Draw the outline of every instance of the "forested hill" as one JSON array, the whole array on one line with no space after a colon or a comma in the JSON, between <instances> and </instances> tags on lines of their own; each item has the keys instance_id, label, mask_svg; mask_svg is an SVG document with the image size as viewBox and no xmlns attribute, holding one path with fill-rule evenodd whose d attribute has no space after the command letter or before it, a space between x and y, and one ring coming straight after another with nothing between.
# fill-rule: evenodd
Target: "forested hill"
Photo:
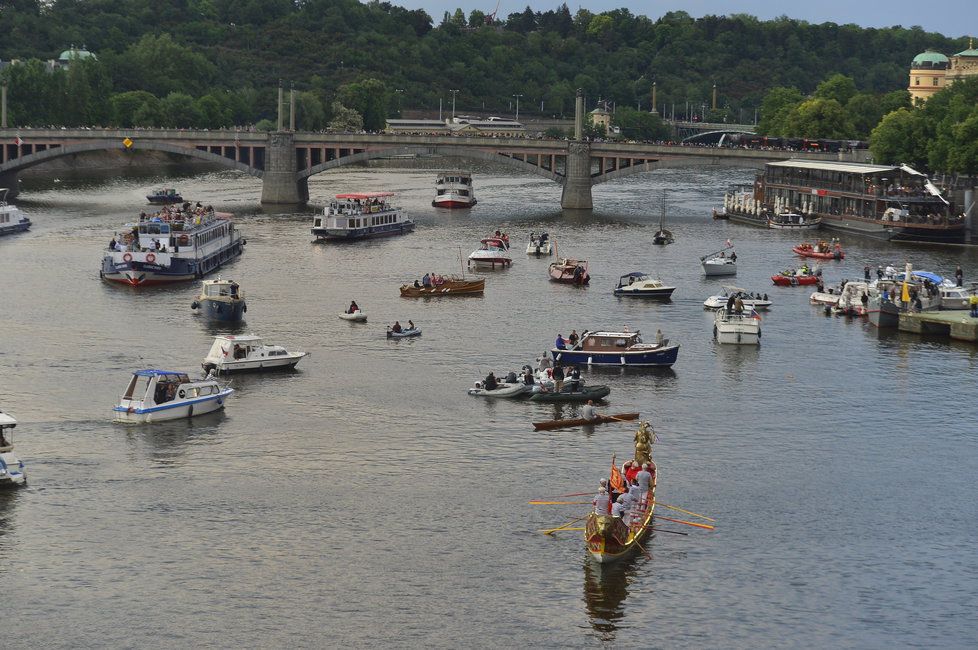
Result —
<instances>
[{"instance_id":1,"label":"forested hill","mask_svg":"<svg viewBox=\"0 0 978 650\"><path fill-rule=\"evenodd\" d=\"M507 111L514 95L521 95L522 112L564 113L572 112L574 88L583 88L592 107L599 97L621 105L649 107L652 80L657 81L659 106L708 103L713 83L717 83L720 107L730 107L733 122L742 108L752 112L772 86L791 86L807 93L836 71L853 78L860 91L880 93L906 87L910 59L930 47L949 54L966 48L968 43L914 28L864 29L854 25L816 24L785 18L765 22L746 15L694 19L683 12L672 12L655 21L621 9L596 15L582 8L573 15L566 4L541 13L528 9L488 24L482 11L436 17L383 2L362 3L350 0L6 0L0 4L0 60L54 59L72 44L95 53L99 61L88 82L98 96L145 90L160 99L173 92L192 96L231 94L241 99L234 111L237 120L271 116L279 78L318 97L327 115L340 86L373 78L382 81L401 106L437 109L439 97L450 103L449 89L458 89L457 110Z\"/></svg>"}]
</instances>

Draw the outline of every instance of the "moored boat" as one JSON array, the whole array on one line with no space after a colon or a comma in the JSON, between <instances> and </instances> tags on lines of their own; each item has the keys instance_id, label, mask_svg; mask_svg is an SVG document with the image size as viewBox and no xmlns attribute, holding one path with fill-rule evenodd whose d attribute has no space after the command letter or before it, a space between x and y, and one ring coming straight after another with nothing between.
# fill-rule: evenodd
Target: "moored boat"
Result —
<instances>
[{"instance_id":1,"label":"moored boat","mask_svg":"<svg viewBox=\"0 0 978 650\"><path fill-rule=\"evenodd\" d=\"M486 388L483 382L477 382L473 388L468 389L468 394L470 395L496 399L516 398L522 396L531 392L532 387L522 383L518 383L499 382L496 388Z\"/></svg>"},{"instance_id":2,"label":"moored boat","mask_svg":"<svg viewBox=\"0 0 978 650\"><path fill-rule=\"evenodd\" d=\"M322 215L315 216L311 231L319 240L330 241L356 241L365 239L406 234L415 229L415 222L407 217L402 210L391 203L390 198L396 195L392 192L362 192L337 194L332 202L325 207Z\"/></svg>"},{"instance_id":3,"label":"moored boat","mask_svg":"<svg viewBox=\"0 0 978 650\"><path fill-rule=\"evenodd\" d=\"M427 284L415 281L413 285L405 284L400 287L400 296L405 297L427 297L431 296L438 297L483 295L485 286L485 278L469 279L440 276L436 276Z\"/></svg>"},{"instance_id":4,"label":"moored boat","mask_svg":"<svg viewBox=\"0 0 978 650\"><path fill-rule=\"evenodd\" d=\"M585 330L576 346L562 349L555 347L551 349L553 359L566 365L571 364L629 366L649 366L668 367L673 365L678 358L679 345L669 345L668 339L662 339L655 343L643 343L639 331L625 331L621 332L607 331L590 332Z\"/></svg>"},{"instance_id":5,"label":"moored boat","mask_svg":"<svg viewBox=\"0 0 978 650\"><path fill-rule=\"evenodd\" d=\"M768 228L786 230L817 230L821 225L821 217L801 214L784 208L782 211L776 214L769 215L767 219Z\"/></svg>"},{"instance_id":6,"label":"moored boat","mask_svg":"<svg viewBox=\"0 0 978 650\"><path fill-rule=\"evenodd\" d=\"M0 236L21 232L28 230L32 224L30 220L23 211L19 210L15 205L8 203L6 198L8 193L8 188L0 188Z\"/></svg>"},{"instance_id":7,"label":"moored boat","mask_svg":"<svg viewBox=\"0 0 978 650\"><path fill-rule=\"evenodd\" d=\"M745 307L757 310L766 310L772 305L772 301L768 298L767 294L754 293L732 285L723 286L721 293L711 296L703 303L705 308L712 309L725 308L731 297L735 299L739 297Z\"/></svg>"},{"instance_id":8,"label":"moored boat","mask_svg":"<svg viewBox=\"0 0 978 650\"><path fill-rule=\"evenodd\" d=\"M581 418L577 418L553 420L541 422L532 422L534 430L551 430L563 428L569 428L581 426L590 426L615 422L635 420L641 415L638 413L624 413L612 415L596 415L593 419Z\"/></svg>"},{"instance_id":9,"label":"moored boat","mask_svg":"<svg viewBox=\"0 0 978 650\"><path fill-rule=\"evenodd\" d=\"M299 361L309 353L299 351L291 352L279 345L266 345L261 337L253 335L224 335L216 336L211 348L201 364L205 371L228 372L253 371L288 370L294 369Z\"/></svg>"},{"instance_id":10,"label":"moored boat","mask_svg":"<svg viewBox=\"0 0 978 650\"><path fill-rule=\"evenodd\" d=\"M169 205L183 202L183 197L178 193L176 189L168 188L154 191L146 197L149 203L155 205Z\"/></svg>"},{"instance_id":11,"label":"moored boat","mask_svg":"<svg viewBox=\"0 0 978 650\"><path fill-rule=\"evenodd\" d=\"M674 243L674 237L671 231L665 228L664 225L666 206L665 194L664 192L661 201L661 210L659 228L657 232L653 235L652 242L653 245L666 245Z\"/></svg>"},{"instance_id":12,"label":"moored boat","mask_svg":"<svg viewBox=\"0 0 978 650\"><path fill-rule=\"evenodd\" d=\"M612 293L617 296L643 297L651 299L664 300L669 300L676 287L666 285L660 280L651 278L645 272L632 272L620 277L619 282Z\"/></svg>"},{"instance_id":13,"label":"moored boat","mask_svg":"<svg viewBox=\"0 0 978 650\"><path fill-rule=\"evenodd\" d=\"M114 409L115 421L127 423L146 423L186 418L211 412L224 408L226 400L235 391L227 385L222 386L214 379L191 380L187 373L153 369L135 371L119 403Z\"/></svg>"},{"instance_id":14,"label":"moored boat","mask_svg":"<svg viewBox=\"0 0 978 650\"><path fill-rule=\"evenodd\" d=\"M949 310L970 309L970 298L973 292L961 287L942 283L938 286L941 298L940 309L945 310Z\"/></svg>"},{"instance_id":15,"label":"moored boat","mask_svg":"<svg viewBox=\"0 0 978 650\"><path fill-rule=\"evenodd\" d=\"M844 260L845 254L838 240L834 240L830 243L824 240L820 240L813 245L805 242L792 248L793 252L803 257L830 260Z\"/></svg>"},{"instance_id":16,"label":"moored boat","mask_svg":"<svg viewBox=\"0 0 978 650\"><path fill-rule=\"evenodd\" d=\"M761 326L760 319L755 313L746 311L741 313L732 312L720 308L716 313L713 331L714 338L718 343L725 344L759 345L761 336Z\"/></svg>"},{"instance_id":17,"label":"moored boat","mask_svg":"<svg viewBox=\"0 0 978 650\"><path fill-rule=\"evenodd\" d=\"M561 258L557 261L549 264L549 272L550 280L554 282L579 285L587 285L590 279L588 262L585 260L580 260L569 258Z\"/></svg>"},{"instance_id":18,"label":"moored boat","mask_svg":"<svg viewBox=\"0 0 978 650\"><path fill-rule=\"evenodd\" d=\"M215 212L211 207L204 208L198 203L196 208L185 202L182 208L167 207L152 215L141 214L138 223L126 224L127 231L117 240L113 237L108 251L104 254L100 274L104 280L135 286L158 285L201 278L242 254L245 241L231 220L231 214Z\"/></svg>"},{"instance_id":19,"label":"moored boat","mask_svg":"<svg viewBox=\"0 0 978 650\"><path fill-rule=\"evenodd\" d=\"M0 411L0 487L25 485L27 481L26 472L24 464L14 453L13 434L12 430L17 426L17 421L10 415Z\"/></svg>"},{"instance_id":20,"label":"moored boat","mask_svg":"<svg viewBox=\"0 0 978 650\"><path fill-rule=\"evenodd\" d=\"M219 279L215 280L203 280L201 292L196 300L190 304L192 309L200 309L202 314L209 319L224 322L238 322L242 320L243 314L247 311L247 307L244 295L239 286L235 281Z\"/></svg>"},{"instance_id":21,"label":"moored boat","mask_svg":"<svg viewBox=\"0 0 978 650\"><path fill-rule=\"evenodd\" d=\"M469 171L440 171L436 180L436 196L432 202L432 207L456 209L473 207L477 202L473 190L472 175Z\"/></svg>"},{"instance_id":22,"label":"moored boat","mask_svg":"<svg viewBox=\"0 0 978 650\"><path fill-rule=\"evenodd\" d=\"M468 257L468 264L477 268L487 269L503 268L512 265L512 259L508 251L508 242L504 242L500 237L490 236L481 240L481 247L471 253Z\"/></svg>"}]
</instances>

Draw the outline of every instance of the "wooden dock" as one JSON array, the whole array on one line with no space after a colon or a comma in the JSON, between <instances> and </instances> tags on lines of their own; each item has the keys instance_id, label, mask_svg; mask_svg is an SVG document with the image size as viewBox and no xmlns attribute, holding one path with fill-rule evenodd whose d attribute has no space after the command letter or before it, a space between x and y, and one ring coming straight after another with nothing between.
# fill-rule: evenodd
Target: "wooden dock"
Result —
<instances>
[{"instance_id":1,"label":"wooden dock","mask_svg":"<svg viewBox=\"0 0 978 650\"><path fill-rule=\"evenodd\" d=\"M898 328L901 331L932 335L945 335L953 339L974 342L978 342L978 318L970 317L970 310L947 310L945 311L929 311L900 314Z\"/></svg>"}]
</instances>

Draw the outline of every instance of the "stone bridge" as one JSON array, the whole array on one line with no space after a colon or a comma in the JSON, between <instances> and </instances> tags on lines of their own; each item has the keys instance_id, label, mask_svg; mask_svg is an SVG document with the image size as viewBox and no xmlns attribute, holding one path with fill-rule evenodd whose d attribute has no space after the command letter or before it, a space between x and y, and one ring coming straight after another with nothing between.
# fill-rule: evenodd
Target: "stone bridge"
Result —
<instances>
[{"instance_id":1,"label":"stone bridge","mask_svg":"<svg viewBox=\"0 0 978 650\"><path fill-rule=\"evenodd\" d=\"M563 186L561 205L565 208L592 208L591 187L595 184L664 167L703 165L743 165L760 168L765 162L796 157L823 160L851 159L852 154L806 153L621 142L588 142L581 139L569 140L522 138L468 137L435 135L353 134L282 131L267 133L227 130L108 129L48 129L0 128L0 187L10 187L12 197L17 191L18 172L51 160L99 150L144 151L160 151L208 161L262 179L262 202L269 204L302 204L308 200L308 177L334 168L392 156L418 154L437 155L499 163L553 180Z\"/></svg>"}]
</instances>

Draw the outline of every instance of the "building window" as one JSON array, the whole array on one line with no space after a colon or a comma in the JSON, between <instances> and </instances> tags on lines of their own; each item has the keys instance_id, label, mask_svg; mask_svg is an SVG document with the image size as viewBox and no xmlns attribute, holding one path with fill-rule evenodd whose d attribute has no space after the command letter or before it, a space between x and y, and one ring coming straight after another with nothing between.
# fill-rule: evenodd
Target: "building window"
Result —
<instances>
[{"instance_id":1,"label":"building window","mask_svg":"<svg viewBox=\"0 0 978 650\"><path fill-rule=\"evenodd\" d=\"M933 85L936 86L939 84L939 78L933 78Z\"/></svg>"},{"instance_id":2,"label":"building window","mask_svg":"<svg viewBox=\"0 0 978 650\"><path fill-rule=\"evenodd\" d=\"M920 78L918 77L916 78L915 79L915 85L919 86L920 84Z\"/></svg>"}]
</instances>

